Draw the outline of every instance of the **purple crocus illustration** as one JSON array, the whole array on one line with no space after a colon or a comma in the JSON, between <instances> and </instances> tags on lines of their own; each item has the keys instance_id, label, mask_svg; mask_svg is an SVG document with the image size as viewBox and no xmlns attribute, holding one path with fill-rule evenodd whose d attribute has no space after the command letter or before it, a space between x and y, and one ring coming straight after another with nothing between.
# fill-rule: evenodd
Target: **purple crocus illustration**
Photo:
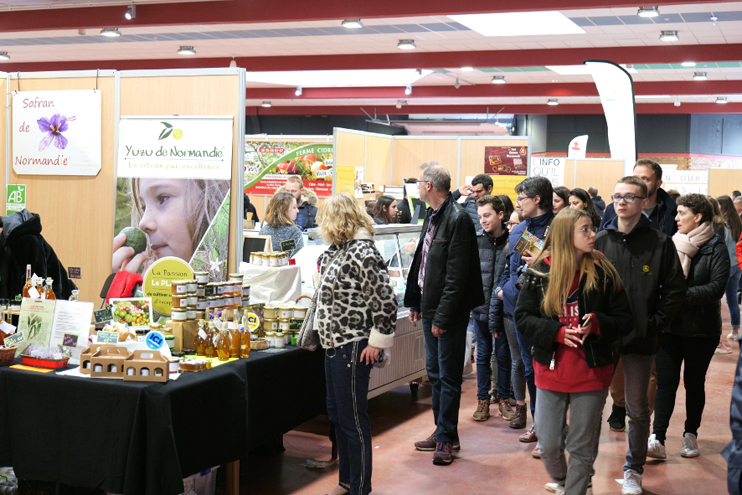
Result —
<instances>
[{"instance_id":1,"label":"purple crocus illustration","mask_svg":"<svg viewBox=\"0 0 742 495\"><path fill-rule=\"evenodd\" d=\"M48 133L41 141L39 145L39 152L44 150L53 142L57 149L65 149L69 141L61 134L68 129L67 117L58 113L52 116L51 119L43 118L37 120L37 123L42 133Z\"/></svg>"}]
</instances>

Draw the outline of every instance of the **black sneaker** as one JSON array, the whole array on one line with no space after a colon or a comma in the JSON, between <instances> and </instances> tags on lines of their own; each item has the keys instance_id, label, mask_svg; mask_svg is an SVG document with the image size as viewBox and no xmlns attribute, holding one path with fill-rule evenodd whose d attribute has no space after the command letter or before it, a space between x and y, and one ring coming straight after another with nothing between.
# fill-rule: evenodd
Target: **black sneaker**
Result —
<instances>
[{"instance_id":1,"label":"black sneaker","mask_svg":"<svg viewBox=\"0 0 742 495\"><path fill-rule=\"evenodd\" d=\"M622 407L618 407L614 404L612 407L612 412L607 421L609 425L610 430L616 432L624 432L626 429L626 410Z\"/></svg>"}]
</instances>

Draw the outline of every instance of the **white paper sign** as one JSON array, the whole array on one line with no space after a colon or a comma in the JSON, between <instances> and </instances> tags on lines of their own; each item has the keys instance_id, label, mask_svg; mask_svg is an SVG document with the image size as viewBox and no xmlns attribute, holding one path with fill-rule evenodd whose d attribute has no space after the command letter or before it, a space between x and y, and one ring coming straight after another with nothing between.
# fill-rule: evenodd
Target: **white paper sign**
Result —
<instances>
[{"instance_id":1,"label":"white paper sign","mask_svg":"<svg viewBox=\"0 0 742 495\"><path fill-rule=\"evenodd\" d=\"M531 176L535 177L539 176L548 178L552 183L553 187L564 186L564 175L565 159L562 157L531 157Z\"/></svg>"},{"instance_id":2,"label":"white paper sign","mask_svg":"<svg viewBox=\"0 0 742 495\"><path fill-rule=\"evenodd\" d=\"M669 169L663 166L662 188L666 191L671 189L675 189L682 195L692 193L696 193L706 195L708 194L708 188L709 174L708 170L677 170Z\"/></svg>"},{"instance_id":3,"label":"white paper sign","mask_svg":"<svg viewBox=\"0 0 742 495\"><path fill-rule=\"evenodd\" d=\"M231 176L233 121L232 117L214 118L209 119L194 117L164 117L160 118L123 118L119 125L118 177L193 179L229 180Z\"/></svg>"},{"instance_id":4,"label":"white paper sign","mask_svg":"<svg viewBox=\"0 0 742 495\"><path fill-rule=\"evenodd\" d=\"M14 92L12 98L12 131L13 169L18 174L45 175L97 175L101 167L101 91L87 90L76 90L72 91L50 91Z\"/></svg>"},{"instance_id":5,"label":"white paper sign","mask_svg":"<svg viewBox=\"0 0 742 495\"><path fill-rule=\"evenodd\" d=\"M92 302L57 300L54 310L54 316L51 333L50 346L62 345L71 351L71 355L69 364L74 365L79 364L80 352L89 346L87 339L89 332L94 306Z\"/></svg>"}]
</instances>

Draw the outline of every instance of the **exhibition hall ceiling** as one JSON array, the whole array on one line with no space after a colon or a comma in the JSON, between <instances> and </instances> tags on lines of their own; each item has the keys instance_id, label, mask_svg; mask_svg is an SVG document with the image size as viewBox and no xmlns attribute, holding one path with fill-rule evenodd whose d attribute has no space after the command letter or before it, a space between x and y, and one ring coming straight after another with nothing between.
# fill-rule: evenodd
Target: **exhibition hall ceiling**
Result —
<instances>
[{"instance_id":1,"label":"exhibition hall ceiling","mask_svg":"<svg viewBox=\"0 0 742 495\"><path fill-rule=\"evenodd\" d=\"M742 2L665 2L656 17L637 16L640 5L617 0L605 5L584 0L525 0L503 7L490 1L446 2L369 2L363 5L337 0L255 2L251 0L181 2L97 0L79 1L47 0L0 0L0 50L11 58L0 62L0 70L8 72L93 69L141 69L227 67L232 62L248 71L248 113L266 115L362 114L483 113L577 114L602 112L595 84L580 66L585 59L609 60L624 66L634 79L638 113L742 113ZM341 26L341 20L360 19L363 27L351 29ZM516 8L548 17L518 19ZM415 48L407 51L397 47L401 40L413 40ZM662 32L677 32L677 41L660 40ZM119 37L103 37L100 31L117 28ZM194 55L178 55L181 47L193 47ZM471 14L508 14L480 19ZM128 20L123 17L128 9L134 15ZM558 105L546 105L548 99L557 100Z\"/></svg>"}]
</instances>

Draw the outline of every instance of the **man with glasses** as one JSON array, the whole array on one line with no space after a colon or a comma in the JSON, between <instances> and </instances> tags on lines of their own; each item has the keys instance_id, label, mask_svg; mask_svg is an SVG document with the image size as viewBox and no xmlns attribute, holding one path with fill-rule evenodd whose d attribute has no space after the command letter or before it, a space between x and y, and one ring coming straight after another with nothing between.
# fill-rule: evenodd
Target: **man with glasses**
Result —
<instances>
[{"instance_id":1,"label":"man with glasses","mask_svg":"<svg viewBox=\"0 0 742 495\"><path fill-rule=\"evenodd\" d=\"M678 229L675 220L677 213L677 204L662 187L662 169L658 163L648 159L640 159L634 164L633 175L643 180L647 187L646 203L643 207L643 213L649 218L651 227L670 236L674 235ZM606 208L602 218L599 230L602 230L615 219L616 215L614 204L609 204Z\"/></svg>"},{"instance_id":2,"label":"man with glasses","mask_svg":"<svg viewBox=\"0 0 742 495\"><path fill-rule=\"evenodd\" d=\"M436 162L423 164L417 184L421 200L430 205L408 276L404 304L410 309L409 317L414 326L422 318L426 358L426 371L432 387L432 404L436 430L430 437L414 443L416 450L433 452L433 464L448 465L453 462L453 450L460 449L457 426L458 422L466 341L466 330L470 311L485 303L476 234L470 217L460 205L454 201L450 192L451 174L442 166Z\"/></svg>"},{"instance_id":3,"label":"man with glasses","mask_svg":"<svg viewBox=\"0 0 742 495\"><path fill-rule=\"evenodd\" d=\"M647 393L655 355L659 349L658 335L667 329L672 317L681 305L685 295L685 279L672 238L655 229L643 210L647 208L649 188L645 180L635 176L627 176L619 180L614 189L612 211L616 211L614 217L595 238L595 249L602 252L618 271L629 298L634 326L633 331L619 342L618 351L623 367L623 376L626 411L629 418L628 438L629 446L623 468L624 472L623 495L637 495L642 493L642 474L647 455L648 440L650 432L650 407Z\"/></svg>"},{"instance_id":4,"label":"man with glasses","mask_svg":"<svg viewBox=\"0 0 742 495\"><path fill-rule=\"evenodd\" d=\"M519 278L534 261L537 253L526 252L522 255L514 249L518 241L526 230L539 239L544 238L554 217L553 208L553 188L550 180L544 177L529 177L514 187L517 194L517 204L526 220L513 228L509 236L508 260L509 268L504 273L500 283L502 290L498 295L503 301L504 319L509 318L515 324L513 315L520 290ZM530 341L521 332L516 332L521 357L524 364L526 382L530 398L530 408L532 416L534 416L536 401L536 390ZM536 442L535 416L534 423L528 431L519 437L520 442ZM537 444L532 453L533 457L540 458L541 452ZM524 417L519 417L523 420L517 424L525 424ZM521 414L525 415L526 411L522 409ZM516 407L516 416L520 412ZM518 428L511 423L511 427Z\"/></svg>"},{"instance_id":5,"label":"man with glasses","mask_svg":"<svg viewBox=\"0 0 742 495\"><path fill-rule=\"evenodd\" d=\"M479 198L491 194L493 187L493 180L488 174L479 174L472 179L471 185L462 185L459 189L452 192L453 201L457 201L464 195L469 197L460 205L465 209L472 219L476 230L481 230L481 227L478 216L478 209L476 203Z\"/></svg>"}]
</instances>

